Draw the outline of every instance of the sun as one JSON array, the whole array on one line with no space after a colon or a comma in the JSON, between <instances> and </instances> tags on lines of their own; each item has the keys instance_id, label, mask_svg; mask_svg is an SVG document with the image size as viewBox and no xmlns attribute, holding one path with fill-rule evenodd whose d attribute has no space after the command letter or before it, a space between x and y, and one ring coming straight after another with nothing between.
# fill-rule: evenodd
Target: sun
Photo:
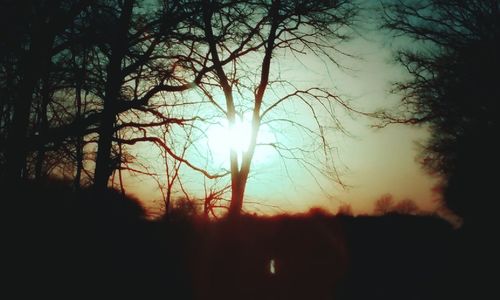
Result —
<instances>
[{"instance_id":1,"label":"sun","mask_svg":"<svg viewBox=\"0 0 500 300\"><path fill-rule=\"evenodd\" d=\"M208 128L206 132L206 137L208 141L208 146L213 158L219 162L228 162L230 149L236 151L240 160L242 155L249 147L252 131L251 114L245 114L242 116L237 116L234 126L230 127L227 120L223 119ZM265 124L260 127L257 141L258 147L257 147L254 155L253 162L262 162L270 159L273 154L271 147L265 146L275 142L275 137L270 128Z\"/></svg>"}]
</instances>

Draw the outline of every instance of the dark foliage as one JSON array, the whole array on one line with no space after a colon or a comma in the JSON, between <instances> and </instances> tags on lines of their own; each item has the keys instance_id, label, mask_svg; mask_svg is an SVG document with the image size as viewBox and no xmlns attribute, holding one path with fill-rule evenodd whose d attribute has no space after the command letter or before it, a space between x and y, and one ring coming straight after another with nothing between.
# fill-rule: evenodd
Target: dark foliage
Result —
<instances>
[{"instance_id":1,"label":"dark foliage","mask_svg":"<svg viewBox=\"0 0 500 300\"><path fill-rule=\"evenodd\" d=\"M384 18L384 27L396 34L412 41L398 53L397 60L407 69L411 76L409 80L396 84L396 91L403 93L402 112L386 117L388 122L429 125L432 133L431 139L424 145L421 160L426 168L444 178L444 197L448 206L464 218L466 226L475 226L492 219L485 216L490 214L491 201L495 194L493 177L490 170L498 168L498 156L496 152L495 140L500 100L498 71L500 67L500 0L454 1L429 0L425 1L402 1L386 6Z\"/></svg>"},{"instance_id":2,"label":"dark foliage","mask_svg":"<svg viewBox=\"0 0 500 300\"><path fill-rule=\"evenodd\" d=\"M201 219L178 218L174 220L149 221L144 218L144 212L134 199L124 197L119 193L111 190L100 195L84 190L76 193L64 183L39 184L30 183L10 190L11 196L3 199L6 224L3 244L5 263L2 271L9 275L3 281L21 297L29 294L72 297L76 295L107 295L112 298L135 295L142 299L157 297L180 299L440 299L461 295L468 290L479 276L471 271L469 264L474 258L468 257L469 241L464 241L461 231L455 231L444 221L430 217L421 217L392 215L383 217L334 217L317 212L303 215L266 218L244 216L237 221L222 220L213 222ZM274 261L275 273L270 272L271 259Z\"/></svg>"}]
</instances>

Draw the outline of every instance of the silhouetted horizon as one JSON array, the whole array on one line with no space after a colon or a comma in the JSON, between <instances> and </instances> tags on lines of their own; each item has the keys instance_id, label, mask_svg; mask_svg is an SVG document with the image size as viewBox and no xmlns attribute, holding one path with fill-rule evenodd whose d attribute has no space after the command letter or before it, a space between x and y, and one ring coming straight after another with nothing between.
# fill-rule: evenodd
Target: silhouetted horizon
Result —
<instances>
[{"instance_id":1,"label":"silhouetted horizon","mask_svg":"<svg viewBox=\"0 0 500 300\"><path fill-rule=\"evenodd\" d=\"M496 142L500 96L500 0L383 0L379 1L241 0L8 0L0 2L0 188L3 210L4 284L16 298L85 296L192 299L477 299L492 295L496 265L495 229L497 192L495 171L499 165Z\"/></svg>"},{"instance_id":2,"label":"silhouetted horizon","mask_svg":"<svg viewBox=\"0 0 500 300\"><path fill-rule=\"evenodd\" d=\"M102 292L117 296L140 292L145 299L163 295L181 299L303 299L307 297L314 299L362 299L369 297L384 299L399 299L403 297L425 297L435 299L448 295L459 295L464 290L455 288L456 280L464 280L473 275L461 267L466 254L456 243L465 243L463 229L456 229L438 217L390 214L379 216L367 216L329 215L324 211L316 209L306 214L284 215L269 217L243 215L237 220L224 218L216 220L192 215L192 211L181 208L172 212L168 218L149 220L136 199L124 197L119 191L110 190L98 196L92 189L84 189L77 192L69 185L56 182L44 185L29 183L19 189L13 188L9 191L18 201L7 204L11 211L23 211L22 215L12 215L6 220L9 227L17 228L7 238L7 254L9 258L6 271L10 275L8 281L15 285L38 287L41 295ZM271 273L271 259L275 268ZM20 288L20 296L26 292Z\"/></svg>"}]
</instances>

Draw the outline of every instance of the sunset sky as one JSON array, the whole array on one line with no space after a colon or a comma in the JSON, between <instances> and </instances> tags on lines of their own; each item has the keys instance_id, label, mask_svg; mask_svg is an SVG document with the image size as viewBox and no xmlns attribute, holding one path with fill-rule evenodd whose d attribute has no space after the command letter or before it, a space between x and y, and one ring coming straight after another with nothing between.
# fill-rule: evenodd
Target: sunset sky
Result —
<instances>
[{"instance_id":1,"label":"sunset sky","mask_svg":"<svg viewBox=\"0 0 500 300\"><path fill-rule=\"evenodd\" d=\"M487 295L492 263L497 257L492 241L496 209L490 209L498 195L496 177L489 174L498 162L496 142L500 76L500 0L253 0L64 0L34 1L0 1L0 186L4 193L6 266L8 287L39 287L48 294L103 291L117 298L137 293L146 299L163 295L168 298L201 300L258 299L460 299L465 295Z\"/></svg>"},{"instance_id":2,"label":"sunset sky","mask_svg":"<svg viewBox=\"0 0 500 300\"><path fill-rule=\"evenodd\" d=\"M436 196L430 191L437 180L429 176L417 162L418 142L423 142L427 137L426 129L399 125L393 125L383 129L375 129L371 127L377 120L355 115L349 116L340 109L338 116L348 133L333 132L329 133L337 152L335 164L346 187L342 187L319 176L313 176L292 161L283 161L276 152L268 147L258 147L254 160L246 194L246 210L260 213L293 212L305 211L317 205L335 212L339 205L346 203L351 205L356 213L372 212L374 200L385 194L392 194L396 200L413 199L423 210L432 210ZM354 39L342 45L341 50L356 56L356 58L340 57L339 62L347 68L341 70L336 66L313 55L299 57L300 62L294 57L281 54L274 57L273 67L299 86L325 86L333 89L344 99L357 109L368 112L397 105L398 97L390 94L391 82L402 79L406 75L401 67L391 62L391 53L397 46L381 33L368 24L361 28ZM228 155L223 144L225 135L222 126L213 125L206 130L208 144L212 151L212 157L206 161L190 158L198 164L215 165L226 165ZM127 177L127 190L145 200L147 205L154 207L161 196L152 180L139 176L132 179ZM203 189L203 178L199 174L186 175L185 183L195 195ZM158 163L158 153L149 144L147 149L141 148L140 155L154 165ZM260 135L260 142L272 142L274 133L272 129L263 126ZM301 139L286 133L278 138ZM299 112L292 117L307 119L307 114L301 117ZM198 147L206 147L206 143Z\"/></svg>"}]
</instances>

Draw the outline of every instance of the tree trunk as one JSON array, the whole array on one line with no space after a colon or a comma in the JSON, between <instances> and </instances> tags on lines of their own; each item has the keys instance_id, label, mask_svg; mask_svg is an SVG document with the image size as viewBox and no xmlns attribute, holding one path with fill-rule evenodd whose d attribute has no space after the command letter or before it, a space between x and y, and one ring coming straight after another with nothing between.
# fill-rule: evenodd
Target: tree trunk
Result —
<instances>
[{"instance_id":1,"label":"tree trunk","mask_svg":"<svg viewBox=\"0 0 500 300\"><path fill-rule=\"evenodd\" d=\"M47 110L48 105L50 101L51 97L48 74L46 73L43 80L42 93L42 102L39 109L38 114L39 114L38 134L41 138L41 142L47 134L48 127ZM37 148L37 155L35 169L35 179L40 180L43 176L43 167L45 156L45 145L40 142Z\"/></svg>"},{"instance_id":2,"label":"tree trunk","mask_svg":"<svg viewBox=\"0 0 500 300\"><path fill-rule=\"evenodd\" d=\"M75 146L75 150L76 170L74 179L73 184L75 190L79 190L81 186L81 176L83 168L83 146L84 148L83 134L79 132L76 137ZM77 84L75 92L76 94L76 105L77 109L76 114L76 119L80 121L82 110L81 84L82 82L80 78Z\"/></svg>"},{"instance_id":3,"label":"tree trunk","mask_svg":"<svg viewBox=\"0 0 500 300\"><path fill-rule=\"evenodd\" d=\"M81 186L81 176L83 168L83 137L79 134L76 138L76 146L75 144L76 150L76 169L75 176L73 182L74 188L75 190L79 190Z\"/></svg>"},{"instance_id":4,"label":"tree trunk","mask_svg":"<svg viewBox=\"0 0 500 300\"><path fill-rule=\"evenodd\" d=\"M22 68L23 77L19 86L19 99L15 100L13 117L6 144L6 165L5 174L8 182L15 183L22 179L26 164L27 148L27 139L30 115L34 92L37 84L44 73L46 73L50 57L50 51L54 39L54 35L47 32L43 25L39 24L34 26L35 27L32 33L32 39L29 52Z\"/></svg>"},{"instance_id":5,"label":"tree trunk","mask_svg":"<svg viewBox=\"0 0 500 300\"><path fill-rule=\"evenodd\" d=\"M261 122L260 117L260 111L264 94L268 84L270 65L276 37L276 32L280 21L279 14L280 0L273 0L269 13L272 22L266 47L265 54L262 64L261 76L254 103L252 123L252 131L251 138L248 149L243 154L241 164L239 164L236 151L231 148L230 155L231 189L232 190L231 199L228 215L229 218L236 218L240 215L242 210L245 191L251 164L255 152L257 137ZM232 91L232 87L224 70L218 54L216 41L212 27L212 21L213 13L210 1L206 0L203 3L203 16L205 28L205 33L216 72L225 96L227 111L226 115L230 129L236 124L236 110Z\"/></svg>"},{"instance_id":6,"label":"tree trunk","mask_svg":"<svg viewBox=\"0 0 500 300\"><path fill-rule=\"evenodd\" d=\"M235 184L232 184L231 191L231 200L228 213L228 217L232 219L238 218L241 214L242 208L243 207L244 191L245 190L244 186L246 186L246 180L245 183L242 179L238 179Z\"/></svg>"},{"instance_id":7,"label":"tree trunk","mask_svg":"<svg viewBox=\"0 0 500 300\"><path fill-rule=\"evenodd\" d=\"M98 149L97 154L94 181L94 188L98 191L104 191L107 187L108 181L112 171L110 164L111 157L112 139L114 131L115 118L116 116L114 108L115 108L115 102L118 95L116 89L116 84L108 84L115 86L109 88L104 102L104 109L102 113L99 131Z\"/></svg>"},{"instance_id":8,"label":"tree trunk","mask_svg":"<svg viewBox=\"0 0 500 300\"><path fill-rule=\"evenodd\" d=\"M43 167L45 155L45 150L43 145L40 145L39 149L37 151L35 169L35 180L39 181L42 179L43 175Z\"/></svg>"},{"instance_id":9,"label":"tree trunk","mask_svg":"<svg viewBox=\"0 0 500 300\"><path fill-rule=\"evenodd\" d=\"M237 218L241 213L243 206L244 197L249 174L250 172L251 165L255 151L259 128L260 128L260 120L257 113L257 119L254 114L252 133L251 138L248 149L242 156L241 168L240 167L235 180L232 183L232 188L231 201L228 214L229 218Z\"/></svg>"},{"instance_id":10,"label":"tree trunk","mask_svg":"<svg viewBox=\"0 0 500 300\"><path fill-rule=\"evenodd\" d=\"M29 120L32 97L36 82L35 74L31 74L26 76L20 85L20 98L15 101L13 118L7 141L6 158L6 176L14 182L22 178L22 175L25 164L27 151L26 138L28 131Z\"/></svg>"},{"instance_id":11,"label":"tree trunk","mask_svg":"<svg viewBox=\"0 0 500 300\"><path fill-rule=\"evenodd\" d=\"M122 73L121 64L127 50L128 44L127 40L134 0L125 0L117 27L117 35L112 37L111 48L111 57L108 66L105 91L104 104L104 108L102 112L99 133L98 148L95 171L94 182L94 189L97 191L102 191L107 188L109 178L113 170L110 165L112 143L114 131L114 126L116 119L118 99L123 81L123 77Z\"/></svg>"}]
</instances>

